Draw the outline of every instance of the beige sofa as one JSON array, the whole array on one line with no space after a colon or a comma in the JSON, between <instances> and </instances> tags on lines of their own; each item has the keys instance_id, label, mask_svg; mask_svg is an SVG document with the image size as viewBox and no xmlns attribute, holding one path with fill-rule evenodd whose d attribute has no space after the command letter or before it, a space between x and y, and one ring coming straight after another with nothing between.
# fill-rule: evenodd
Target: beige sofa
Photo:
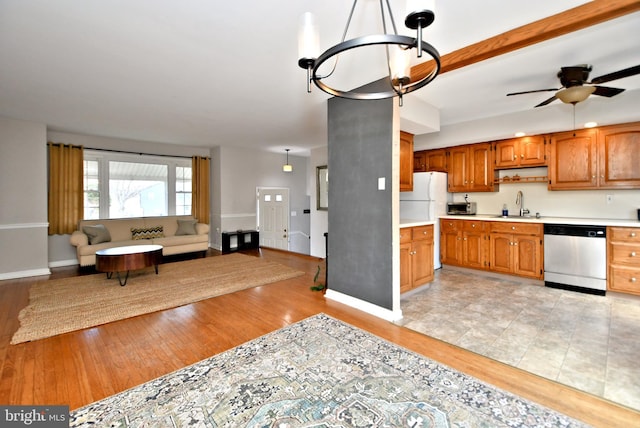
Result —
<instances>
[{"instance_id":1,"label":"beige sofa","mask_svg":"<svg viewBox=\"0 0 640 428\"><path fill-rule=\"evenodd\" d=\"M77 256L80 266L86 266L95 265L95 252L107 248L134 245L156 244L163 245L163 256L183 253L203 251L208 250L208 239L209 225L196 222L192 216L165 216L161 217L152 217L92 220L80 220L78 230L73 232L70 238L70 243L77 247Z\"/></svg>"}]
</instances>

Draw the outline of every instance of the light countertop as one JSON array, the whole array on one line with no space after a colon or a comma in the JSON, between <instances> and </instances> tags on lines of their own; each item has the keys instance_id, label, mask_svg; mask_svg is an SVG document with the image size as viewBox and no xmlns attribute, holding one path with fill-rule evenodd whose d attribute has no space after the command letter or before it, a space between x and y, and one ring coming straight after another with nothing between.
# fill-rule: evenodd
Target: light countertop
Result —
<instances>
[{"instance_id":1,"label":"light countertop","mask_svg":"<svg viewBox=\"0 0 640 428\"><path fill-rule=\"evenodd\" d=\"M640 221L636 220L583 218L561 217L544 217L536 218L535 216L527 217L511 216L506 218L493 214L478 214L474 215L446 215L439 218L444 219L479 220L488 221L528 222L531 223L556 224L590 225L603 226L636 227L640 228Z\"/></svg>"},{"instance_id":2,"label":"light countertop","mask_svg":"<svg viewBox=\"0 0 640 428\"><path fill-rule=\"evenodd\" d=\"M430 225L434 225L437 221L422 220L414 219L400 219L400 228L411 227Z\"/></svg>"}]
</instances>

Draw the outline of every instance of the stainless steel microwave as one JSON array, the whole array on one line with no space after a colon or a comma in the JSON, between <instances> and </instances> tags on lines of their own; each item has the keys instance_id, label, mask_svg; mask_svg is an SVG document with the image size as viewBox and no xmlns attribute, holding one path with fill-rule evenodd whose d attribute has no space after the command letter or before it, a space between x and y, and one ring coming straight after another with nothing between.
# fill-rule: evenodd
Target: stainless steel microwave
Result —
<instances>
[{"instance_id":1,"label":"stainless steel microwave","mask_svg":"<svg viewBox=\"0 0 640 428\"><path fill-rule=\"evenodd\" d=\"M476 214L477 210L477 206L476 202L462 202L460 203L447 203L447 214L452 215L471 215Z\"/></svg>"}]
</instances>

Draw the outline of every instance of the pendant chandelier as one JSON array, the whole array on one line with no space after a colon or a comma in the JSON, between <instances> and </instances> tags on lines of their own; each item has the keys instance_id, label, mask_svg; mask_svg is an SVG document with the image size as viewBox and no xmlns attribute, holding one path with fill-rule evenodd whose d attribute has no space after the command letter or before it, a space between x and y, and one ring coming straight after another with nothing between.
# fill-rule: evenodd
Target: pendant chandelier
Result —
<instances>
[{"instance_id":1,"label":"pendant chandelier","mask_svg":"<svg viewBox=\"0 0 640 428\"><path fill-rule=\"evenodd\" d=\"M441 68L439 53L433 46L422 40L422 29L430 25L434 20L433 10L422 8L409 13L405 20L405 25L416 32L416 38L398 34L392 12L388 0L380 0L380 13L382 20L383 34L364 36L345 40L358 0L354 0L341 41L336 45L319 54L319 36L311 13L304 13L299 36L299 66L307 71L307 92L311 92L311 81L323 91L337 97L362 100L375 100L399 96L402 106L402 96L423 87L435 79ZM366 47L380 45L385 48L389 89L379 91L380 87L368 92L366 87L352 90L343 90L332 87L323 80L332 75L336 68L339 54L349 50ZM418 80L412 81L410 74L410 51L416 49L417 57L422 58L424 52L434 60L434 66L430 73ZM332 57L335 62L331 71L324 76L319 74L320 67ZM392 34L387 32L387 15L393 30Z\"/></svg>"},{"instance_id":2,"label":"pendant chandelier","mask_svg":"<svg viewBox=\"0 0 640 428\"><path fill-rule=\"evenodd\" d=\"M283 172L292 172L293 170L293 166L289 163L288 156L290 149L285 149L286 153L286 163L282 166Z\"/></svg>"}]
</instances>

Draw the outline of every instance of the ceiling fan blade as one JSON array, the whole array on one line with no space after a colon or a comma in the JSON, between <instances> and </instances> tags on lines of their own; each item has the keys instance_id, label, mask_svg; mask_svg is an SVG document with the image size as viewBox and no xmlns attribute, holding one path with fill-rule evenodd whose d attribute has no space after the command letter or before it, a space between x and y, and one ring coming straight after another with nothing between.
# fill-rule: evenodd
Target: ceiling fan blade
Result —
<instances>
[{"instance_id":1,"label":"ceiling fan blade","mask_svg":"<svg viewBox=\"0 0 640 428\"><path fill-rule=\"evenodd\" d=\"M640 74L640 65L635 66L625 69L621 70L601 76L592 79L591 84L599 84L604 83L615 80Z\"/></svg>"},{"instance_id":2,"label":"ceiling fan blade","mask_svg":"<svg viewBox=\"0 0 640 428\"><path fill-rule=\"evenodd\" d=\"M556 95L555 95L535 106L536 108L539 107L544 106L548 104L557 99Z\"/></svg>"},{"instance_id":3,"label":"ceiling fan blade","mask_svg":"<svg viewBox=\"0 0 640 428\"><path fill-rule=\"evenodd\" d=\"M593 94L606 97L612 97L624 91L625 89L616 88L610 87L599 86L595 86L595 90Z\"/></svg>"},{"instance_id":4,"label":"ceiling fan blade","mask_svg":"<svg viewBox=\"0 0 640 428\"><path fill-rule=\"evenodd\" d=\"M551 88L549 89L545 89L526 91L520 92L508 93L507 96L519 95L524 94L534 93L541 92L557 91L560 89L555 89Z\"/></svg>"}]
</instances>

